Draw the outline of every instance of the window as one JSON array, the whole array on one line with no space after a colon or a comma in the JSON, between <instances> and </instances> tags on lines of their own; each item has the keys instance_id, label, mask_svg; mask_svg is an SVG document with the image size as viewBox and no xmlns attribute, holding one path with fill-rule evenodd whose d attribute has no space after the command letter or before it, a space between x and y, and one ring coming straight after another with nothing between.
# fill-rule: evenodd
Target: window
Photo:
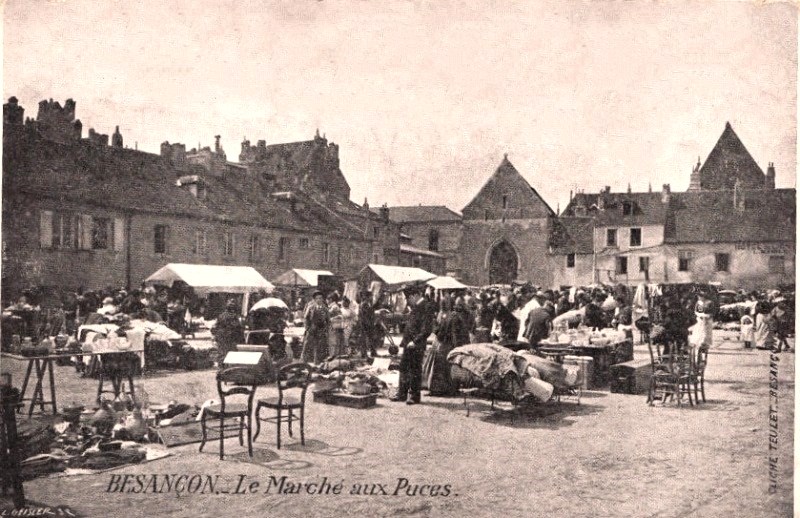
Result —
<instances>
[{"instance_id":1,"label":"window","mask_svg":"<svg viewBox=\"0 0 800 518\"><path fill-rule=\"evenodd\" d=\"M716 265L716 272L729 272L730 263L730 258L729 254L725 253L715 253Z\"/></svg>"},{"instance_id":2,"label":"window","mask_svg":"<svg viewBox=\"0 0 800 518\"><path fill-rule=\"evenodd\" d=\"M421 266L421 257L419 256L414 256L412 259L412 266L416 268L422 267Z\"/></svg>"},{"instance_id":3,"label":"window","mask_svg":"<svg viewBox=\"0 0 800 518\"><path fill-rule=\"evenodd\" d=\"M484 212L484 220L487 221L489 220L489 213L488 209L485 209Z\"/></svg>"},{"instance_id":4,"label":"window","mask_svg":"<svg viewBox=\"0 0 800 518\"><path fill-rule=\"evenodd\" d=\"M620 275L627 275L628 271L628 257L616 257L616 273Z\"/></svg>"},{"instance_id":5,"label":"window","mask_svg":"<svg viewBox=\"0 0 800 518\"><path fill-rule=\"evenodd\" d=\"M204 255L207 253L207 232L204 230L195 230L195 236L193 246L193 254Z\"/></svg>"},{"instance_id":6,"label":"window","mask_svg":"<svg viewBox=\"0 0 800 518\"><path fill-rule=\"evenodd\" d=\"M639 271L641 272L645 272L649 271L649 257L645 256L641 257L639 257Z\"/></svg>"},{"instance_id":7,"label":"window","mask_svg":"<svg viewBox=\"0 0 800 518\"><path fill-rule=\"evenodd\" d=\"M197 189L197 194L196 196L198 200L205 200L207 196L207 189L204 181L198 181L196 189Z\"/></svg>"},{"instance_id":8,"label":"window","mask_svg":"<svg viewBox=\"0 0 800 518\"><path fill-rule=\"evenodd\" d=\"M91 246L93 250L107 249L109 244L109 235L113 235L113 228L110 233L109 231L112 224L110 218L93 218L91 234Z\"/></svg>"},{"instance_id":9,"label":"window","mask_svg":"<svg viewBox=\"0 0 800 518\"><path fill-rule=\"evenodd\" d=\"M503 195L502 198L502 207L503 209L507 209L508 207L508 197L507 195Z\"/></svg>"},{"instance_id":10,"label":"window","mask_svg":"<svg viewBox=\"0 0 800 518\"><path fill-rule=\"evenodd\" d=\"M302 249L309 249L310 247L310 243L309 238L300 238L299 241L299 247Z\"/></svg>"},{"instance_id":11,"label":"window","mask_svg":"<svg viewBox=\"0 0 800 518\"><path fill-rule=\"evenodd\" d=\"M428 249L432 251L439 251L439 231L436 229L430 229L428 237Z\"/></svg>"},{"instance_id":12,"label":"window","mask_svg":"<svg viewBox=\"0 0 800 518\"><path fill-rule=\"evenodd\" d=\"M380 231L379 227L375 226L377 227L373 227L373 237L377 239L380 235Z\"/></svg>"},{"instance_id":13,"label":"window","mask_svg":"<svg viewBox=\"0 0 800 518\"><path fill-rule=\"evenodd\" d=\"M571 253L566 255L566 267L569 268L574 268L575 266L575 253Z\"/></svg>"},{"instance_id":14,"label":"window","mask_svg":"<svg viewBox=\"0 0 800 518\"><path fill-rule=\"evenodd\" d=\"M232 231L226 231L223 235L223 256L231 257L235 255L235 237Z\"/></svg>"},{"instance_id":15,"label":"window","mask_svg":"<svg viewBox=\"0 0 800 518\"><path fill-rule=\"evenodd\" d=\"M55 213L51 211L42 211L40 215L40 246L43 248L53 248L57 249L66 248L75 248L77 244L75 240L75 220L74 216L63 213Z\"/></svg>"},{"instance_id":16,"label":"window","mask_svg":"<svg viewBox=\"0 0 800 518\"><path fill-rule=\"evenodd\" d=\"M379 254L375 253L377 254L373 254L373 264L377 264L380 262L380 258Z\"/></svg>"},{"instance_id":17,"label":"window","mask_svg":"<svg viewBox=\"0 0 800 518\"><path fill-rule=\"evenodd\" d=\"M607 229L606 240L606 246L611 247L616 247L617 245L617 230L615 229Z\"/></svg>"},{"instance_id":18,"label":"window","mask_svg":"<svg viewBox=\"0 0 800 518\"><path fill-rule=\"evenodd\" d=\"M259 237L256 233L249 236L247 249L248 253L248 260L252 262L260 258L260 248Z\"/></svg>"},{"instance_id":19,"label":"window","mask_svg":"<svg viewBox=\"0 0 800 518\"><path fill-rule=\"evenodd\" d=\"M328 264L330 260L330 245L327 243L323 243L322 246L322 263L324 264Z\"/></svg>"},{"instance_id":20,"label":"window","mask_svg":"<svg viewBox=\"0 0 800 518\"><path fill-rule=\"evenodd\" d=\"M686 272L690 271L690 265L693 254L692 251L682 250L684 251L679 251L678 270L682 272Z\"/></svg>"},{"instance_id":21,"label":"window","mask_svg":"<svg viewBox=\"0 0 800 518\"><path fill-rule=\"evenodd\" d=\"M642 242L642 235L641 228L630 228L630 246L641 246Z\"/></svg>"},{"instance_id":22,"label":"window","mask_svg":"<svg viewBox=\"0 0 800 518\"><path fill-rule=\"evenodd\" d=\"M622 207L623 215L631 215L633 211L632 210L632 203L629 201L625 201L622 203Z\"/></svg>"},{"instance_id":23,"label":"window","mask_svg":"<svg viewBox=\"0 0 800 518\"><path fill-rule=\"evenodd\" d=\"M769 256L768 263L769 273L773 273L782 274L785 272L785 262L783 254L778 256Z\"/></svg>"},{"instance_id":24,"label":"window","mask_svg":"<svg viewBox=\"0 0 800 518\"><path fill-rule=\"evenodd\" d=\"M159 254L167 254L168 234L168 225L154 225L154 253Z\"/></svg>"},{"instance_id":25,"label":"window","mask_svg":"<svg viewBox=\"0 0 800 518\"><path fill-rule=\"evenodd\" d=\"M278 243L278 260L286 260L288 255L289 242L289 238L285 237L280 237Z\"/></svg>"}]
</instances>

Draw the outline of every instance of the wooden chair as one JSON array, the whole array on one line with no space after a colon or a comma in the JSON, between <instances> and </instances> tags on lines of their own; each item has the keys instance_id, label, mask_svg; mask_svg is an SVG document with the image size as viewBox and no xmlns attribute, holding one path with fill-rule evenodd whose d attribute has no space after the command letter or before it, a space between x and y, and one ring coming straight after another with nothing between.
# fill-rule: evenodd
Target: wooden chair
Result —
<instances>
[{"instance_id":1,"label":"wooden chair","mask_svg":"<svg viewBox=\"0 0 800 518\"><path fill-rule=\"evenodd\" d=\"M227 390L223 387L223 383L233 380L248 380L252 375L252 371L245 367L236 366L219 370L216 377L217 387L220 403L204 408L201 420L202 438L199 451L202 451L207 439L206 420L212 418L219 418L220 459L224 459L224 439L225 431L238 428L240 445L243 445L243 430L247 429L248 456L253 457L252 446L252 416L253 404L257 383L248 381ZM231 403L227 399L237 395L246 397L246 402ZM238 419L240 423L226 426L225 419Z\"/></svg>"},{"instance_id":2,"label":"wooden chair","mask_svg":"<svg viewBox=\"0 0 800 518\"><path fill-rule=\"evenodd\" d=\"M663 357L657 347L655 353L653 343L648 343L648 347L650 355L652 368L652 375L649 389L647 402L652 406L657 396L661 396L662 405L665 404L667 397L672 398L677 391L677 379L673 371L673 359L671 353Z\"/></svg>"},{"instance_id":3,"label":"wooden chair","mask_svg":"<svg viewBox=\"0 0 800 518\"><path fill-rule=\"evenodd\" d=\"M301 444L305 445L304 438L305 408L306 394L312 370L311 365L301 362L294 362L280 368L277 381L278 393L277 397L262 398L257 401L256 412L256 429L253 441L257 438L260 432L260 425L261 421L275 422L277 430L277 449L281 448L281 425L284 421L288 421L289 437L293 436L292 423L294 419L299 417ZM274 409L276 416L261 418L261 412L262 408ZM288 412L284 418L284 411ZM299 410L299 415L294 413Z\"/></svg>"},{"instance_id":4,"label":"wooden chair","mask_svg":"<svg viewBox=\"0 0 800 518\"><path fill-rule=\"evenodd\" d=\"M707 364L709 350L707 346L702 346L697 348L697 353L694 365L694 370L692 380L695 393L695 402L699 403L698 392L698 388L703 401L706 402L704 390L704 381L705 375L704 375Z\"/></svg>"}]
</instances>

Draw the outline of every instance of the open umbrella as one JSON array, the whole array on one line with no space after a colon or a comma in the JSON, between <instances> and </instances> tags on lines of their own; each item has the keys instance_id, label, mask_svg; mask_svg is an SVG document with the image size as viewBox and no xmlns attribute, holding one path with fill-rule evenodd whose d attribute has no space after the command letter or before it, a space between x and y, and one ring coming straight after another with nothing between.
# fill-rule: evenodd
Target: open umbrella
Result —
<instances>
[{"instance_id":1,"label":"open umbrella","mask_svg":"<svg viewBox=\"0 0 800 518\"><path fill-rule=\"evenodd\" d=\"M265 298L255 303L250 310L250 312L261 309L279 308L288 310L289 309L285 302L279 298L269 297L270 298Z\"/></svg>"}]
</instances>

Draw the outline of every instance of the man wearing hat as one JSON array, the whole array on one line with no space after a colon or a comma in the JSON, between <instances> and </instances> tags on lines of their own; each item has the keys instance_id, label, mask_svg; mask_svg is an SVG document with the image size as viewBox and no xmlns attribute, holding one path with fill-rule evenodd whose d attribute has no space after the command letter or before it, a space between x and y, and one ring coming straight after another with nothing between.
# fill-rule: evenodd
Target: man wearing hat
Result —
<instances>
[{"instance_id":1,"label":"man wearing hat","mask_svg":"<svg viewBox=\"0 0 800 518\"><path fill-rule=\"evenodd\" d=\"M423 362L428 338L432 332L434 320L433 313L430 309L428 300L422 296L421 290L415 286L409 286L403 290L411 311L400 346L404 348L399 370L400 376L398 394L391 401L401 401L405 400L407 404L415 404L420 402L420 393L422 378Z\"/></svg>"},{"instance_id":2,"label":"man wearing hat","mask_svg":"<svg viewBox=\"0 0 800 518\"><path fill-rule=\"evenodd\" d=\"M312 295L313 299L306 308L304 316L306 329L305 332L302 354L303 361L318 364L325 360L328 354L328 334L330 326L330 319L329 312L323 293L317 290Z\"/></svg>"},{"instance_id":3,"label":"man wearing hat","mask_svg":"<svg viewBox=\"0 0 800 518\"><path fill-rule=\"evenodd\" d=\"M221 366L224 359L228 352L235 350L236 345L244 342L244 328L239 317L238 312L239 306L235 299L229 299L226 304L226 308L218 317L212 332L216 340L217 346L219 353L219 365Z\"/></svg>"}]
</instances>

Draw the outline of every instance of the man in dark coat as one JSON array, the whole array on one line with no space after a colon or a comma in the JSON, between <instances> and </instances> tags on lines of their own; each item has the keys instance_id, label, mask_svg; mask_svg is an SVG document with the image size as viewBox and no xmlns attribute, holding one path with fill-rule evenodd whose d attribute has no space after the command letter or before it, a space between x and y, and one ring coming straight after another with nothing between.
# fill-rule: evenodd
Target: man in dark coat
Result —
<instances>
[{"instance_id":1,"label":"man in dark coat","mask_svg":"<svg viewBox=\"0 0 800 518\"><path fill-rule=\"evenodd\" d=\"M244 342L244 328L238 314L238 303L233 299L229 299L226 305L226 308L218 317L212 332L216 340L217 346L219 353L219 365L221 366L224 359L228 352L236 349L236 345Z\"/></svg>"},{"instance_id":2,"label":"man in dark coat","mask_svg":"<svg viewBox=\"0 0 800 518\"><path fill-rule=\"evenodd\" d=\"M552 321L554 317L555 309L551 301L546 301L544 307L535 308L529 312L526 323L525 332L524 336L528 341L531 348L536 348L541 340L547 338L552 328Z\"/></svg>"},{"instance_id":3,"label":"man in dark coat","mask_svg":"<svg viewBox=\"0 0 800 518\"><path fill-rule=\"evenodd\" d=\"M434 320L429 301L421 295L421 291L415 287L410 287L404 290L411 311L400 346L404 348L399 370L400 376L398 394L391 401L400 401L405 400L407 404L420 403L420 391L421 387L423 362L428 338L432 332Z\"/></svg>"},{"instance_id":4,"label":"man in dark coat","mask_svg":"<svg viewBox=\"0 0 800 518\"><path fill-rule=\"evenodd\" d=\"M375 344L376 329L375 312L372 302L372 295L369 291L365 291L360 294L360 303L358 315L358 321L360 352L362 357L366 358L368 353L373 357L377 356Z\"/></svg>"},{"instance_id":5,"label":"man in dark coat","mask_svg":"<svg viewBox=\"0 0 800 518\"><path fill-rule=\"evenodd\" d=\"M323 362L328 355L328 334L330 326L330 317L328 307L325 303L325 299L323 293L319 291L315 291L313 295L313 299L306 308L304 318L306 327L302 355L303 361L316 364Z\"/></svg>"}]
</instances>

